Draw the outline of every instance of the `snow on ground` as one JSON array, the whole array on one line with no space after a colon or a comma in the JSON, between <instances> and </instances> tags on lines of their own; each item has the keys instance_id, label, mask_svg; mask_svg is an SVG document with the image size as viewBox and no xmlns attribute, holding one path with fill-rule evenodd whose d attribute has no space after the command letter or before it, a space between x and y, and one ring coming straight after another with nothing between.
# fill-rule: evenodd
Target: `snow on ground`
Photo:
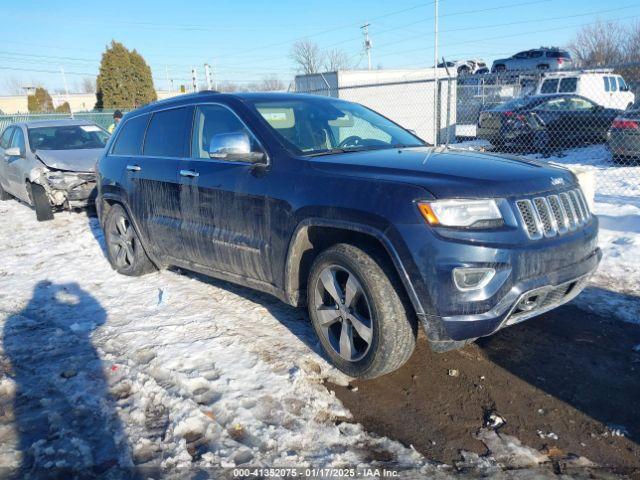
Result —
<instances>
[{"instance_id":1,"label":"snow on ground","mask_svg":"<svg viewBox=\"0 0 640 480\"><path fill-rule=\"evenodd\" d=\"M31 209L15 201L0 203L0 403L0 466L16 467L33 459L40 468L126 465L140 464L160 466L168 471L185 466L313 466L370 465L373 458L388 457L394 466L438 471L416 452L388 439L371 437L361 426L347 422L350 415L320 381L330 375L334 381L346 381L317 355L318 347L302 312L265 295L194 275L163 271L141 278L127 278L112 271L101 250L102 236L97 220L78 213L59 213L53 222L38 224Z\"/></svg>"},{"instance_id":2,"label":"snow on ground","mask_svg":"<svg viewBox=\"0 0 640 480\"><path fill-rule=\"evenodd\" d=\"M80 213L59 213L53 222L38 223L32 210L14 201L0 203L0 454L0 465L14 468L34 463L40 468L97 466L102 472L114 466L159 466L166 472L180 472L184 466L371 466L383 457L385 466L419 469L422 475L449 476L449 470L434 466L414 450L386 438L375 437L349 421L350 414L321 381L327 378L343 384L347 380L320 358L318 344L302 310L292 308L269 296L190 273L163 271L141 278L128 278L112 272L103 253L103 239L97 220ZM584 307L614 313L628 321L638 321L640 273L640 202L637 196L612 195L598 186L595 208L602 224L600 242L605 258L589 289L575 300ZM516 463L536 457L515 439L501 439L505 452L498 451L496 438L484 435L496 458L464 458L471 465L505 463L501 458L514 458ZM548 160L575 164L598 153L599 147L587 147ZM602 174L614 178L605 167Z\"/></svg>"},{"instance_id":3,"label":"snow on ground","mask_svg":"<svg viewBox=\"0 0 640 480\"><path fill-rule=\"evenodd\" d=\"M612 162L611 154L604 145L592 145L585 147L566 150L554 155L530 154L525 157L571 166L585 167L593 171L596 183L595 199L593 211L598 217L600 222L599 245L603 252L603 260L590 282L590 287L574 301L579 306L603 314L615 314L619 319L640 324L640 161L634 167L628 163L621 166ZM490 148L490 144L483 140L473 140L452 145L452 149L481 150Z\"/></svg>"}]
</instances>

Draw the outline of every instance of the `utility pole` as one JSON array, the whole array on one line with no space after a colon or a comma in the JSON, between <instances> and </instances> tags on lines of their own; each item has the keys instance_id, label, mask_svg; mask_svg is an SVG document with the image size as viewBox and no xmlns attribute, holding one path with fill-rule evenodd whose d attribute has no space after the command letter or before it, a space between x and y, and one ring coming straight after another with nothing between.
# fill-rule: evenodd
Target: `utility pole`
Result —
<instances>
[{"instance_id":1,"label":"utility pole","mask_svg":"<svg viewBox=\"0 0 640 480\"><path fill-rule=\"evenodd\" d=\"M372 70L371 53L372 43L369 37L368 31L369 23L365 23L361 28L363 30L364 38L364 47L366 54L367 52L368 64L368 70Z\"/></svg>"},{"instance_id":2,"label":"utility pole","mask_svg":"<svg viewBox=\"0 0 640 480\"><path fill-rule=\"evenodd\" d=\"M433 126L433 140L434 146L437 146L438 142L439 100L438 83L438 26L438 5L439 1L435 0L434 3L434 72L434 95L433 99L434 103Z\"/></svg>"},{"instance_id":3,"label":"utility pole","mask_svg":"<svg viewBox=\"0 0 640 480\"><path fill-rule=\"evenodd\" d=\"M213 89L212 84L210 65L207 63L204 64L206 82L208 91Z\"/></svg>"},{"instance_id":4,"label":"utility pole","mask_svg":"<svg viewBox=\"0 0 640 480\"><path fill-rule=\"evenodd\" d=\"M70 115L73 120L73 113L71 109L69 94L68 86L64 69L61 65L60 67L61 73L62 74L63 82L65 89L66 96L66 100L69 106L70 110Z\"/></svg>"},{"instance_id":5,"label":"utility pole","mask_svg":"<svg viewBox=\"0 0 640 480\"><path fill-rule=\"evenodd\" d=\"M169 91L170 93L172 89L170 80L169 79L168 65L165 65L165 70L167 85L167 87Z\"/></svg>"},{"instance_id":6,"label":"utility pole","mask_svg":"<svg viewBox=\"0 0 640 480\"><path fill-rule=\"evenodd\" d=\"M192 76L192 90L194 93L197 92L197 73L195 68L193 66L191 70Z\"/></svg>"}]
</instances>

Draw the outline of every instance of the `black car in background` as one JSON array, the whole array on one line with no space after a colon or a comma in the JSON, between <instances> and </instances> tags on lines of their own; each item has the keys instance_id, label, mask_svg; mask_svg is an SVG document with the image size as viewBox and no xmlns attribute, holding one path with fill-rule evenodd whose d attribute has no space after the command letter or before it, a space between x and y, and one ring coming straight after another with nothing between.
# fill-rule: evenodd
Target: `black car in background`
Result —
<instances>
[{"instance_id":1,"label":"black car in background","mask_svg":"<svg viewBox=\"0 0 640 480\"><path fill-rule=\"evenodd\" d=\"M615 162L623 164L631 164L640 159L640 101L637 101L631 108L615 118L608 133L608 146L612 154L612 157Z\"/></svg>"},{"instance_id":2,"label":"black car in background","mask_svg":"<svg viewBox=\"0 0 640 480\"><path fill-rule=\"evenodd\" d=\"M481 113L478 121L477 137L488 141L496 147L515 147L536 150L578 146L593 143L602 143L606 141L609 128L621 111L616 109L605 108L582 96L570 94L558 94L556 95L540 95L518 98L502 104Z\"/></svg>"}]
</instances>

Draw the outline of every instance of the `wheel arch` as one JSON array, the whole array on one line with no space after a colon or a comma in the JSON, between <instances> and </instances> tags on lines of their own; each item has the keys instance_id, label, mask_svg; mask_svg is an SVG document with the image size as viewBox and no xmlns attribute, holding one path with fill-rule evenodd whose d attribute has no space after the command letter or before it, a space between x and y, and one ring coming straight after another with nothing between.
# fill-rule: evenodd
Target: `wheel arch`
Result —
<instances>
[{"instance_id":1,"label":"wheel arch","mask_svg":"<svg viewBox=\"0 0 640 480\"><path fill-rule=\"evenodd\" d=\"M413 287L408 274L396 249L383 231L367 225L342 221L329 220L318 218L305 219L298 224L290 240L285 264L284 281L284 293L288 303L294 306L301 306L305 303L306 282L312 264L316 256L322 251L329 247L338 243L348 243L374 251L382 256L384 260L389 261L402 284L403 290L412 305L416 315L424 315L424 309Z\"/></svg>"},{"instance_id":2,"label":"wheel arch","mask_svg":"<svg viewBox=\"0 0 640 480\"><path fill-rule=\"evenodd\" d=\"M158 259L146 238L143 231L140 227L137 220L131 211L127 203L122 196L115 192L103 192L96 200L96 209L98 214L99 222L104 231L104 221L111 208L116 204L121 206L125 211L139 239L144 251L155 266L160 269L166 265Z\"/></svg>"}]
</instances>

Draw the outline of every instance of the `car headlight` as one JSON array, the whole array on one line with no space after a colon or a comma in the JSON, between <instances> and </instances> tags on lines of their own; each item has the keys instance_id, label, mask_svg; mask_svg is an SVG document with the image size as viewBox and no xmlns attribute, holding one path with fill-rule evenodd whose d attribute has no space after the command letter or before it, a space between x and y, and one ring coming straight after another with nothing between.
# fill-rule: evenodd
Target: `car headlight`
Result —
<instances>
[{"instance_id":1,"label":"car headlight","mask_svg":"<svg viewBox=\"0 0 640 480\"><path fill-rule=\"evenodd\" d=\"M56 171L50 171L45 174L47 180L52 187L62 189L80 181L80 179L77 174L68 172Z\"/></svg>"},{"instance_id":2,"label":"car headlight","mask_svg":"<svg viewBox=\"0 0 640 480\"><path fill-rule=\"evenodd\" d=\"M496 200L492 199L474 200L457 199L453 200L441 200L429 202L422 202L418 203L419 209L426 221L430 224L436 226L471 228L490 228L502 226L504 221Z\"/></svg>"}]
</instances>

